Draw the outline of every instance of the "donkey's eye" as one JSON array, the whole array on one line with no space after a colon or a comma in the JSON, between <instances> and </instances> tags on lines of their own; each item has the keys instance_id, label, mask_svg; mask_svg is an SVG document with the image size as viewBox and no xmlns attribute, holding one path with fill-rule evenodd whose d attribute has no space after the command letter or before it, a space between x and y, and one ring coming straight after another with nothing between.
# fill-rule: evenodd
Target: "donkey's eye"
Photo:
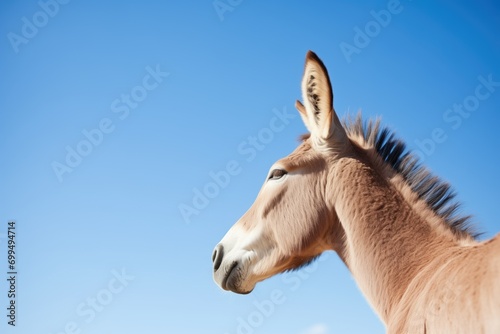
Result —
<instances>
[{"instance_id":1,"label":"donkey's eye","mask_svg":"<svg viewBox=\"0 0 500 334\"><path fill-rule=\"evenodd\" d=\"M283 169L274 169L270 174L268 180L277 180L281 178L288 173L287 172L287 171Z\"/></svg>"}]
</instances>

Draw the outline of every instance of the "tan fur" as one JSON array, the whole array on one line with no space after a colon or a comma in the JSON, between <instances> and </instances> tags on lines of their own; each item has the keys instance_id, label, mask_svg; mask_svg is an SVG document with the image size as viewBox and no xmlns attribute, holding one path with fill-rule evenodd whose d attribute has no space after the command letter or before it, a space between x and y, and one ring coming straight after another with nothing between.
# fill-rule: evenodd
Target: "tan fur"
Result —
<instances>
[{"instance_id":1,"label":"tan fur","mask_svg":"<svg viewBox=\"0 0 500 334\"><path fill-rule=\"evenodd\" d=\"M333 100L327 71L317 56L310 52L306 59L306 69L303 81L304 98L308 96L308 84L317 83L319 104L315 108L314 100L297 106L311 133L292 154L278 161L271 169L284 169L289 173L277 180L271 179L265 183L254 204L225 236L214 252L214 278L221 287L240 293L249 293L256 283L285 270L293 269L307 263L327 249L336 251L352 273L360 289L387 327L387 333L394 334L409 333L500 333L500 236L485 242L477 242L466 228L460 224L451 225L451 218L438 212L408 184L407 179L383 159L374 147L375 141L359 135L352 127L342 128L332 106L326 106L320 99ZM320 74L321 81L308 80L311 73Z\"/></svg>"}]
</instances>

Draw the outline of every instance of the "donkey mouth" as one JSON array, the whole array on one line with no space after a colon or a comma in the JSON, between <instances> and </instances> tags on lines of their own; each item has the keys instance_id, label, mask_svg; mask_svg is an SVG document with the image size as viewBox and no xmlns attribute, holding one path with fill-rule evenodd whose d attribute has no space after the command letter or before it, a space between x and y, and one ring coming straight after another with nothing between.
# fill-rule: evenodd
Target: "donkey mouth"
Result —
<instances>
[{"instance_id":1,"label":"donkey mouth","mask_svg":"<svg viewBox=\"0 0 500 334\"><path fill-rule=\"evenodd\" d=\"M249 294L252 290L248 291L244 291L240 290L239 286L241 282L241 270L238 266L238 262L234 261L231 265L227 271L225 276L221 283L221 287L225 290L231 291L235 293L242 294Z\"/></svg>"}]
</instances>

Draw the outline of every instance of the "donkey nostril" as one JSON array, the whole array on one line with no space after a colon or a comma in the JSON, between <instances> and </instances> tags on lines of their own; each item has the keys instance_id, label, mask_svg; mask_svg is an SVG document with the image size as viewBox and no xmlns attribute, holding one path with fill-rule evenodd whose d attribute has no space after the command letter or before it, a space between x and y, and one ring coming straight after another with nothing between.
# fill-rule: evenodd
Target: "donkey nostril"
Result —
<instances>
[{"instance_id":1,"label":"donkey nostril","mask_svg":"<svg viewBox=\"0 0 500 334\"><path fill-rule=\"evenodd\" d=\"M214 250L212 258L212 260L214 264L214 271L217 271L219 268L222 262L223 255L223 246L220 244L218 244Z\"/></svg>"}]
</instances>

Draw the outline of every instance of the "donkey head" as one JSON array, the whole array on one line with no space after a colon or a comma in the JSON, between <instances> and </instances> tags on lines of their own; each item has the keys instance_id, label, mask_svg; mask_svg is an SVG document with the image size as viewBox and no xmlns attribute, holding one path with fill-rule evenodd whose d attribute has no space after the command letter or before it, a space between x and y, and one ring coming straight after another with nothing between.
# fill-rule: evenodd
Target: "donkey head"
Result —
<instances>
[{"instance_id":1,"label":"donkey head","mask_svg":"<svg viewBox=\"0 0 500 334\"><path fill-rule=\"evenodd\" d=\"M333 199L330 189L332 164L348 151L350 144L345 131L333 109L333 95L327 70L321 61L313 52L309 51L306 57L305 68L301 86L304 104L297 101L296 106L310 134L304 137L303 141L290 155L279 160L271 167L267 179L252 206L234 225L215 248L213 255L214 279L221 288L238 293L250 293L257 283L280 272L297 268L308 263L324 251L335 248L341 228L333 206Z\"/></svg>"}]
</instances>

